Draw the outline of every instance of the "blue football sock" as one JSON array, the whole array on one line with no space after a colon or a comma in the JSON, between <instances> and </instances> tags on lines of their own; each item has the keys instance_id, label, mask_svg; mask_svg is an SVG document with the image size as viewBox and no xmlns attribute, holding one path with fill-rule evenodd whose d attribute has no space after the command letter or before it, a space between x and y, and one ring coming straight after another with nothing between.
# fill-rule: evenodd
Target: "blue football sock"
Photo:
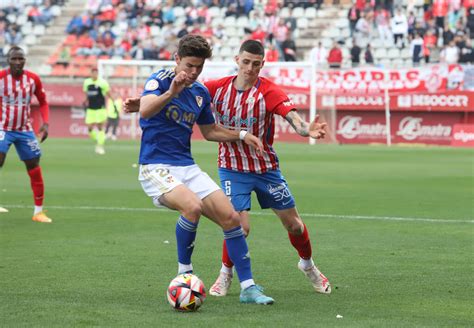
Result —
<instances>
[{"instance_id":1,"label":"blue football sock","mask_svg":"<svg viewBox=\"0 0 474 328\"><path fill-rule=\"evenodd\" d=\"M248 280L253 279L251 269L251 264L250 257L248 251L248 247L243 230L242 231L241 225L237 227L226 231L224 231L224 237L226 241L228 253L231 259L235 266L240 282Z\"/></svg>"},{"instance_id":2,"label":"blue football sock","mask_svg":"<svg viewBox=\"0 0 474 328\"><path fill-rule=\"evenodd\" d=\"M178 262L186 265L191 264L191 258L194 248L194 242L195 240L197 227L198 225L188 220L182 216L180 216L177 222L176 227L177 250L178 252Z\"/></svg>"}]
</instances>

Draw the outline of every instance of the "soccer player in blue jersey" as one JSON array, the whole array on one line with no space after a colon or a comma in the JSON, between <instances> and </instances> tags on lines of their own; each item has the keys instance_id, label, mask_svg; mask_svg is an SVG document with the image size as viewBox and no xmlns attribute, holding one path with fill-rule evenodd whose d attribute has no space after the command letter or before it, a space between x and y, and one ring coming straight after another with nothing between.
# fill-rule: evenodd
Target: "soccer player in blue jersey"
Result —
<instances>
[{"instance_id":1,"label":"soccer player in blue jersey","mask_svg":"<svg viewBox=\"0 0 474 328\"><path fill-rule=\"evenodd\" d=\"M220 142L241 140L261 152L262 146L260 140L247 131L229 130L216 124L210 107L211 100L208 90L196 80L203 69L205 60L211 57L212 51L206 40L199 35L187 35L180 40L175 58L177 66L173 69L163 69L155 73L146 81L139 108L140 116L140 125L143 131L139 159L139 179L146 194L151 197L155 206L164 206L179 212L180 216L176 225L176 233L178 253L178 273L193 272L191 260L199 220L202 214L220 226L223 230L229 254L235 266L241 284L240 303L272 304L275 300L264 295L261 288L255 284L251 270L251 265L246 239L239 220L239 216L219 186L204 172L196 165L191 155L190 142L193 127L196 122L206 140Z\"/></svg>"}]
</instances>

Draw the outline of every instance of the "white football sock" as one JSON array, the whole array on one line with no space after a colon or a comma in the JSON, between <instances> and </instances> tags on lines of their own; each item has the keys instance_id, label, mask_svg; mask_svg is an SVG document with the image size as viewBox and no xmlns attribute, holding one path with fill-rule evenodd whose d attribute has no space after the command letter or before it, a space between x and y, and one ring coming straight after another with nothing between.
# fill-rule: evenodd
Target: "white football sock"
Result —
<instances>
[{"instance_id":1,"label":"white football sock","mask_svg":"<svg viewBox=\"0 0 474 328\"><path fill-rule=\"evenodd\" d=\"M35 215L43 211L43 206L35 206L34 211L34 215Z\"/></svg>"},{"instance_id":2,"label":"white football sock","mask_svg":"<svg viewBox=\"0 0 474 328\"><path fill-rule=\"evenodd\" d=\"M314 267L314 263L312 258L308 259L306 259L300 258L300 261L299 261L301 265L304 269L308 269L312 267L313 265Z\"/></svg>"},{"instance_id":3,"label":"white football sock","mask_svg":"<svg viewBox=\"0 0 474 328\"><path fill-rule=\"evenodd\" d=\"M179 274L191 271L192 272L193 272L193 268L192 264L184 264L178 263L178 274Z\"/></svg>"},{"instance_id":4,"label":"white football sock","mask_svg":"<svg viewBox=\"0 0 474 328\"><path fill-rule=\"evenodd\" d=\"M228 267L223 264L222 265L220 272L227 273L225 274L233 275L233 267Z\"/></svg>"},{"instance_id":5,"label":"white football sock","mask_svg":"<svg viewBox=\"0 0 474 328\"><path fill-rule=\"evenodd\" d=\"M251 286L255 285L255 283L253 279L250 279L243 281L240 283L241 287L242 291L243 290Z\"/></svg>"}]
</instances>

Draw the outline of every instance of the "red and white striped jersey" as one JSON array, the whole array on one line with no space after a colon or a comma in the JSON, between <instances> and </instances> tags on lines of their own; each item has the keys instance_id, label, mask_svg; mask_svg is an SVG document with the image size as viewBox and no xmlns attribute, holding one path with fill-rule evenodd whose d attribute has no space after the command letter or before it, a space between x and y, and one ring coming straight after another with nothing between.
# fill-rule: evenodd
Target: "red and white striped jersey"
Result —
<instances>
[{"instance_id":1,"label":"red and white striped jersey","mask_svg":"<svg viewBox=\"0 0 474 328\"><path fill-rule=\"evenodd\" d=\"M277 155L272 147L274 136L274 113L284 117L292 110L296 109L286 94L276 85L268 79L260 77L252 88L244 91L239 91L232 85L236 76L231 76L205 83L210 93L214 109L216 122L224 127L231 129L247 130L259 138L264 146L264 155L258 155L255 150L241 141L219 143L218 167L244 172L262 173L279 168Z\"/></svg>"},{"instance_id":2,"label":"red and white striped jersey","mask_svg":"<svg viewBox=\"0 0 474 328\"><path fill-rule=\"evenodd\" d=\"M32 126L30 118L30 114L31 110L30 106L33 95L37 97L40 107L41 114L44 123L48 123L48 112L49 108L46 100L46 96L39 76L29 71L24 70L20 77L15 77L10 73L10 69L0 70L0 130L7 131L32 131Z\"/></svg>"}]
</instances>

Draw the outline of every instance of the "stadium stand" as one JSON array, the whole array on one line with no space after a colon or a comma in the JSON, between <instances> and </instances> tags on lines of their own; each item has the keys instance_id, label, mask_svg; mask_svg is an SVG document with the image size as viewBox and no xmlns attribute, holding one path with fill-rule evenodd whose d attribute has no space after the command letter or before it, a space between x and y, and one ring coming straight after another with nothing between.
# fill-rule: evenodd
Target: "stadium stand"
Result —
<instances>
[{"instance_id":1,"label":"stadium stand","mask_svg":"<svg viewBox=\"0 0 474 328\"><path fill-rule=\"evenodd\" d=\"M4 0L8 3L0 11L0 44L3 45L0 60L4 62L3 56L12 44L19 44L29 52L30 59L42 75L84 77L99 58L157 60L170 60L175 49L176 40L188 33L199 33L209 39L214 49L214 61L231 60L243 39L251 38L263 41L271 52L271 60L308 60L312 49L319 41L328 53L334 42L339 43L342 53L342 68L351 66L350 51L356 42L364 54L369 44L376 65L395 67L411 66L423 60L428 61L472 62L474 30L474 0L411 0L343 1L338 5L318 0L298 1L276 0L166 0L76 0L62 1L38 0L12 1ZM128 68L115 71L114 76L128 76ZM366 63L362 54L361 65ZM449 46L452 39L456 45Z\"/></svg>"}]
</instances>

